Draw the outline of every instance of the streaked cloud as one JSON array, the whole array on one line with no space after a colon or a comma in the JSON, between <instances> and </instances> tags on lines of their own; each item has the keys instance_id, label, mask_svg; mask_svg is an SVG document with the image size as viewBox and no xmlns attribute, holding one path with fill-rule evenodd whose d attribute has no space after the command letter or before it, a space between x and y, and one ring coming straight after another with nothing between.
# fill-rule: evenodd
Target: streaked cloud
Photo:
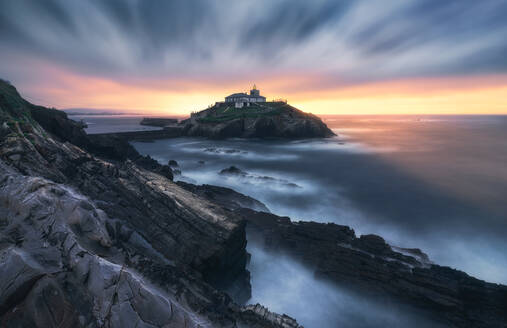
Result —
<instances>
[{"instance_id":1,"label":"streaked cloud","mask_svg":"<svg viewBox=\"0 0 507 328\"><path fill-rule=\"evenodd\" d=\"M232 1L194 0L190 1L94 0L85 1L69 0L0 0L0 75L12 81L33 96L43 97L40 84L64 93L68 76L103 80L129 88L149 88L170 92L196 92L196 88L228 90L255 81L277 81L276 87L266 90L273 92L331 91L346 87L408 79L460 77L464 78L507 74L507 0L448 0L385 1L381 0L338 1L328 0L258 0Z\"/></svg>"}]
</instances>

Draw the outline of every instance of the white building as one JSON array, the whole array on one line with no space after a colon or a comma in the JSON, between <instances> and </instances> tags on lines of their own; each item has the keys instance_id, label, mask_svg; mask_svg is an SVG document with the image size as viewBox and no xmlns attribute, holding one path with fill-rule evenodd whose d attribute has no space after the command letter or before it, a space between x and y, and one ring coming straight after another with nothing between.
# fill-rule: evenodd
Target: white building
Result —
<instances>
[{"instance_id":1,"label":"white building","mask_svg":"<svg viewBox=\"0 0 507 328\"><path fill-rule=\"evenodd\" d=\"M255 84L252 89L251 91L250 89L250 94L242 93L235 93L225 97L225 102L228 103L235 103L235 107L237 108L241 108L245 106L250 106L250 103L265 102L266 102L266 98L265 97L260 95L260 91L256 88Z\"/></svg>"}]
</instances>

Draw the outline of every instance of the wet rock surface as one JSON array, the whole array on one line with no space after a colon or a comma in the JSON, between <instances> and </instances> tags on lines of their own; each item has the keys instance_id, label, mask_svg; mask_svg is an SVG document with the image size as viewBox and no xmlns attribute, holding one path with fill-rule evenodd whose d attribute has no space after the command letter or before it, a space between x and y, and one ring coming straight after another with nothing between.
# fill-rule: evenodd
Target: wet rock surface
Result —
<instances>
[{"instance_id":1,"label":"wet rock surface","mask_svg":"<svg viewBox=\"0 0 507 328\"><path fill-rule=\"evenodd\" d=\"M266 205L259 201L251 197L244 195L229 188L210 185L198 185L187 183L182 181L178 181L177 184L183 188L227 209L232 210L243 208L248 208L259 211L270 212Z\"/></svg>"},{"instance_id":2,"label":"wet rock surface","mask_svg":"<svg viewBox=\"0 0 507 328\"><path fill-rule=\"evenodd\" d=\"M117 140L96 142L72 128L58 135L55 131L61 126L74 124L64 116L52 111L45 113L40 123L31 115L34 106L23 100L12 86L1 81L0 90L0 215L0 271L2 278L0 297L0 327L283 327L276 314L268 317L237 305L223 290L227 290L239 303L250 296L249 274L245 267L247 259L244 221L228 210L180 187L171 181L170 166L162 166L150 159L108 150L118 145L129 148ZM57 127L49 118L57 114ZM283 323L284 327L297 327ZM165 173L160 168L169 168Z\"/></svg>"},{"instance_id":3,"label":"wet rock surface","mask_svg":"<svg viewBox=\"0 0 507 328\"><path fill-rule=\"evenodd\" d=\"M249 241L263 246L265 250L291 256L315 271L316 277L376 298L401 302L420 310L425 311L426 315L447 325L459 327L503 327L507 321L507 286L489 283L471 277L463 272L429 263L426 255L419 250L407 250L400 252L386 243L379 235L364 235L357 237L352 229L346 226L309 222L293 222L288 218L249 209L240 209L235 212L241 214L247 221Z\"/></svg>"}]
</instances>

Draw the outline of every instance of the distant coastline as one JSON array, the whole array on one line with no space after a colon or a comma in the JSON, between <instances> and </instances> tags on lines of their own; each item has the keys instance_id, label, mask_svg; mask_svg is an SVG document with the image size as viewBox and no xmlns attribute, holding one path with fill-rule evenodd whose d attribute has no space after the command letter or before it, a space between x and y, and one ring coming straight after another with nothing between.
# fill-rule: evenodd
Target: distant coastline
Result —
<instances>
[{"instance_id":1,"label":"distant coastline","mask_svg":"<svg viewBox=\"0 0 507 328\"><path fill-rule=\"evenodd\" d=\"M70 112L66 110L62 110L69 116L82 116L86 115L93 116L108 116L112 115L116 116L127 115L137 116L141 116L144 114L134 113L114 112Z\"/></svg>"}]
</instances>

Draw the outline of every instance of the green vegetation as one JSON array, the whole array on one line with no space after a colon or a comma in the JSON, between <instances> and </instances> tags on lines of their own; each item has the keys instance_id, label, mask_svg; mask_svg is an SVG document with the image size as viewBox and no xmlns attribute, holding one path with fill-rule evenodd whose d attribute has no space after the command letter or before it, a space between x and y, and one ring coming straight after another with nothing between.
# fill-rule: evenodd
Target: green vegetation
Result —
<instances>
[{"instance_id":1,"label":"green vegetation","mask_svg":"<svg viewBox=\"0 0 507 328\"><path fill-rule=\"evenodd\" d=\"M14 120L18 122L29 121L31 117L29 108L30 104L23 99L21 97L13 86L4 80L0 80L0 122L6 122L4 121Z\"/></svg>"},{"instance_id":2,"label":"green vegetation","mask_svg":"<svg viewBox=\"0 0 507 328\"><path fill-rule=\"evenodd\" d=\"M239 108L235 108L233 104L222 103L214 106L206 110L207 116L199 118L196 120L202 123L219 123L241 118L254 118L268 116L275 116L282 113L287 105L285 103L277 102L271 102L273 103L252 104L248 107Z\"/></svg>"}]
</instances>

